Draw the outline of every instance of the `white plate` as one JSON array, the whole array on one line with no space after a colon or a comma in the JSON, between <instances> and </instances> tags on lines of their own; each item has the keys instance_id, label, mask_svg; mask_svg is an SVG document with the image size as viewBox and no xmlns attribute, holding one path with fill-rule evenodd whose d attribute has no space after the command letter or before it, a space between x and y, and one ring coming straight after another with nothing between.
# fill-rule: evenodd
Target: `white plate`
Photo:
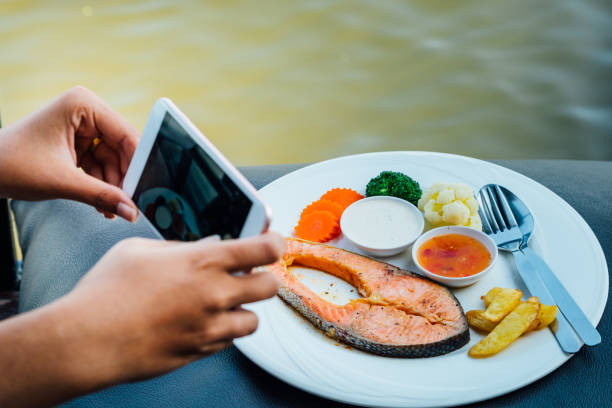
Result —
<instances>
[{"instance_id":1,"label":"white plate","mask_svg":"<svg viewBox=\"0 0 612 408\"><path fill-rule=\"evenodd\" d=\"M486 359L470 359L466 351L483 337L472 330L470 343L462 348L444 356L422 359L386 358L347 348L326 337L279 299L279 297L249 305L260 317L259 329L252 335L238 340L234 343L250 359L274 376L301 389L329 399L365 406L408 407L457 405L488 399L520 388L546 375L572 357L563 353L549 330L533 332L521 338L496 356ZM274 218L271 229L290 237L301 210L328 190L335 187L349 187L363 193L367 182L383 170L401 171L414 178L425 188L436 181L463 182L477 189L484 184L497 183L504 185L520 197L534 214L537 225L531 245L549 264L593 324L597 324L602 316L608 294L608 275L604 254L594 234L577 212L558 196L540 184L511 170L486 162L461 156L424 152L383 152L343 157L308 166L278 179L261 190L261 195L273 210ZM500 257L494 269L484 278L470 287L453 290L465 310L483 308L481 295L494 286L525 288L507 254L500 253ZM326 274L304 271L303 282L330 300L349 297L348 285L327 286L329 282L338 282ZM411 270L409 250L386 261ZM347 241L341 239L331 244L358 252Z\"/></svg>"}]
</instances>

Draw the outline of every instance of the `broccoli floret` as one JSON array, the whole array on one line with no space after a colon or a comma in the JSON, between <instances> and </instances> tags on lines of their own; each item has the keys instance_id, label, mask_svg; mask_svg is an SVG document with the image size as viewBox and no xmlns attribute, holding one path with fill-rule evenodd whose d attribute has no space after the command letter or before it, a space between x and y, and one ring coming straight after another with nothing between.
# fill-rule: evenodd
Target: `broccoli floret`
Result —
<instances>
[{"instance_id":1,"label":"broccoli floret","mask_svg":"<svg viewBox=\"0 0 612 408\"><path fill-rule=\"evenodd\" d=\"M370 180L366 187L366 197L384 195L397 197L410 202L415 205L416 205L422 194L422 190L417 182L408 176L400 172L384 171L377 176Z\"/></svg>"}]
</instances>

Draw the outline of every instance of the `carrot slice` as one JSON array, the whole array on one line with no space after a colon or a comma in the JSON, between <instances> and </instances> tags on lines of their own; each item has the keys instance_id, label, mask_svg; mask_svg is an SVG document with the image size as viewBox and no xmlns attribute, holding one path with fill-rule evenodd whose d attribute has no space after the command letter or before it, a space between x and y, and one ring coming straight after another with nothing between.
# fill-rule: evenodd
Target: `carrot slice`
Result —
<instances>
[{"instance_id":1,"label":"carrot slice","mask_svg":"<svg viewBox=\"0 0 612 408\"><path fill-rule=\"evenodd\" d=\"M335 188L330 190L321 196L320 200L330 200L335 202L342 206L343 210L351 204L356 201L365 197L358 193L354 190L347 188Z\"/></svg>"},{"instance_id":2,"label":"carrot slice","mask_svg":"<svg viewBox=\"0 0 612 408\"><path fill-rule=\"evenodd\" d=\"M319 211L321 210L302 215L295 229L295 233L296 237L315 242L325 242L338 235L339 231L340 231L338 218L332 213L328 211Z\"/></svg>"},{"instance_id":3,"label":"carrot slice","mask_svg":"<svg viewBox=\"0 0 612 408\"><path fill-rule=\"evenodd\" d=\"M317 200L306 207L301 213L301 217L307 214L311 213L315 211L328 211L335 215L339 220L343 212L343 207L339 204L333 201L329 200Z\"/></svg>"}]
</instances>

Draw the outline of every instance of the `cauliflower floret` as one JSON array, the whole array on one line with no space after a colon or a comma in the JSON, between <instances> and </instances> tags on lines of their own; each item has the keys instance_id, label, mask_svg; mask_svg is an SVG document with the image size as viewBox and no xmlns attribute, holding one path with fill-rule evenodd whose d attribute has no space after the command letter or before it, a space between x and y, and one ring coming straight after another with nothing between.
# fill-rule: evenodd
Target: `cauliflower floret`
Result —
<instances>
[{"instance_id":1,"label":"cauliflower floret","mask_svg":"<svg viewBox=\"0 0 612 408\"><path fill-rule=\"evenodd\" d=\"M436 201L440 204L448 204L454 201L455 199L455 191L449 188L441 191L438 193L438 197Z\"/></svg>"},{"instance_id":2,"label":"cauliflower floret","mask_svg":"<svg viewBox=\"0 0 612 408\"><path fill-rule=\"evenodd\" d=\"M440 182L436 182L426 191L422 195L417 204L418 208L422 211L424 211L424 206L430 199L434 198L434 201L437 197L437 195L440 191L448 189L449 184Z\"/></svg>"},{"instance_id":3,"label":"cauliflower floret","mask_svg":"<svg viewBox=\"0 0 612 408\"><path fill-rule=\"evenodd\" d=\"M460 201L454 201L448 204L447 204L442 207L442 219L445 223L453 225L467 225L468 220L470 216L470 212L468 207L464 203Z\"/></svg>"},{"instance_id":4,"label":"cauliflower floret","mask_svg":"<svg viewBox=\"0 0 612 408\"><path fill-rule=\"evenodd\" d=\"M423 211L426 221L434 227L444 225L459 225L468 226L480 230L482 229L482 224L478 212L478 203L475 199L471 188L464 184L459 183L455 184L437 182L424 192L421 198L418 202L418 208Z\"/></svg>"},{"instance_id":5,"label":"cauliflower floret","mask_svg":"<svg viewBox=\"0 0 612 408\"><path fill-rule=\"evenodd\" d=\"M441 222L441 216L435 208L436 203L435 200L431 199L424 206L424 215L426 220L431 223L435 225Z\"/></svg>"},{"instance_id":6,"label":"cauliflower floret","mask_svg":"<svg viewBox=\"0 0 612 408\"><path fill-rule=\"evenodd\" d=\"M432 195L430 191L429 194L423 194L421 198L418 201L417 205L418 209L424 212L425 206L431 199L431 197Z\"/></svg>"},{"instance_id":7,"label":"cauliflower floret","mask_svg":"<svg viewBox=\"0 0 612 408\"><path fill-rule=\"evenodd\" d=\"M467 185L463 184L456 184L454 186L456 193L456 198L459 200L464 201L471 197L473 198L473 194L472 191Z\"/></svg>"},{"instance_id":8,"label":"cauliflower floret","mask_svg":"<svg viewBox=\"0 0 612 408\"><path fill-rule=\"evenodd\" d=\"M451 185L447 183L441 182L437 182L433 184L432 185L430 188L433 193L437 193L443 190L448 189Z\"/></svg>"},{"instance_id":9,"label":"cauliflower floret","mask_svg":"<svg viewBox=\"0 0 612 408\"><path fill-rule=\"evenodd\" d=\"M478 210L479 206L477 201L474 197L470 196L464 201L463 201L470 211L470 214L478 214Z\"/></svg>"},{"instance_id":10,"label":"cauliflower floret","mask_svg":"<svg viewBox=\"0 0 612 408\"><path fill-rule=\"evenodd\" d=\"M471 227L475 229L482 230L482 223L479 215L474 215L469 218L469 222L467 226Z\"/></svg>"}]
</instances>

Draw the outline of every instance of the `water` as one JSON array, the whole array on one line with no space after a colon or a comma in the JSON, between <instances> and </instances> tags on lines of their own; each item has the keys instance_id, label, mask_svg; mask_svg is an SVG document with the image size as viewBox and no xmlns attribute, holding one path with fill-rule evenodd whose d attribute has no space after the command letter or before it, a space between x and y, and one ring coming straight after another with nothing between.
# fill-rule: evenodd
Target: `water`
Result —
<instances>
[{"instance_id":1,"label":"water","mask_svg":"<svg viewBox=\"0 0 612 408\"><path fill-rule=\"evenodd\" d=\"M410 1L219 1L205 2L148 1L144 2L0 1L0 108L5 126L77 83L92 89L141 130L152 105L159 96L169 96L230 159L241 165L316 161L354 153L385 150L426 150L450 152L484 158L547 158L612 159L612 3L601 1L472 1L452 2Z\"/></svg>"}]
</instances>

